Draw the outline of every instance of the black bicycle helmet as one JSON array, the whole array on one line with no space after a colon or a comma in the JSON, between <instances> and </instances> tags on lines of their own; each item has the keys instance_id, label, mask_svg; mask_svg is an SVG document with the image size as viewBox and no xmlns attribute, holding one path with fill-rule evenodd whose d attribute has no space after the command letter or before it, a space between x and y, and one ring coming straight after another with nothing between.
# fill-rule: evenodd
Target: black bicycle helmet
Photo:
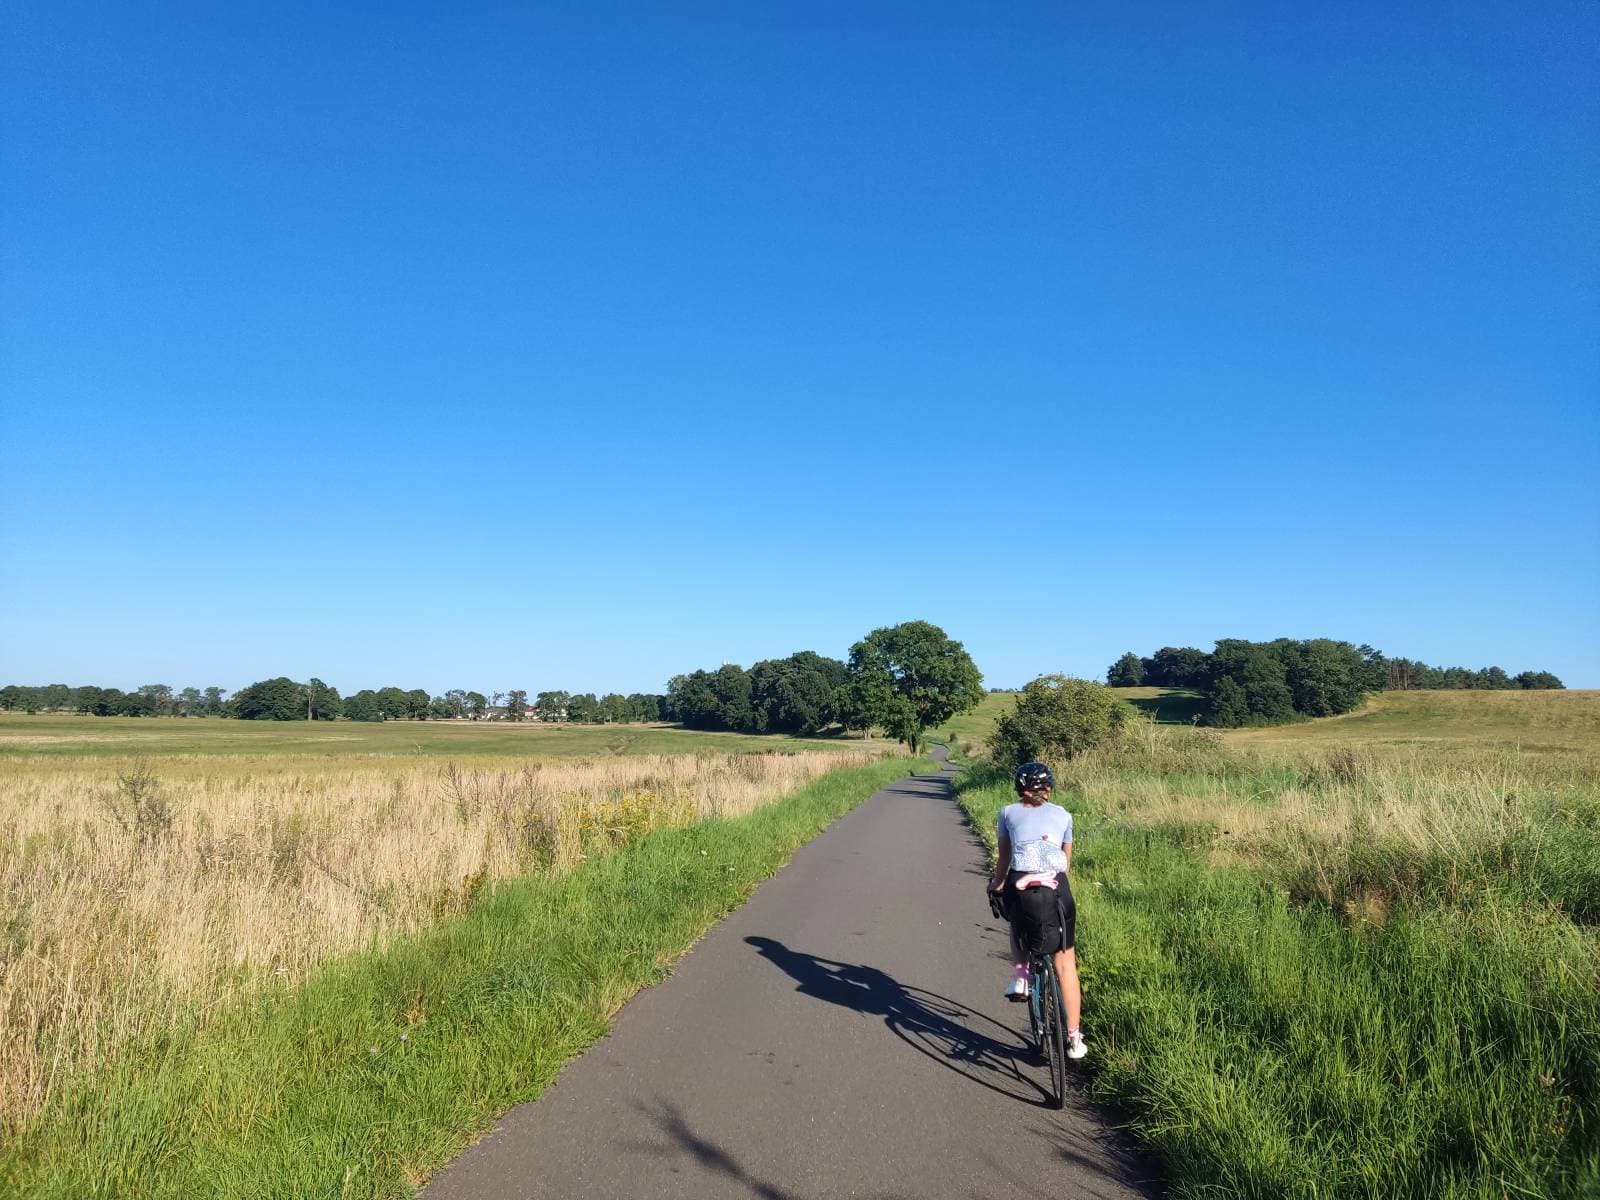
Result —
<instances>
[{"instance_id":1,"label":"black bicycle helmet","mask_svg":"<svg viewBox=\"0 0 1600 1200\"><path fill-rule=\"evenodd\" d=\"M1014 774L1014 788L1019 793L1036 791L1041 789L1054 787L1054 778L1052 770L1047 764L1037 761L1029 761L1018 766Z\"/></svg>"}]
</instances>

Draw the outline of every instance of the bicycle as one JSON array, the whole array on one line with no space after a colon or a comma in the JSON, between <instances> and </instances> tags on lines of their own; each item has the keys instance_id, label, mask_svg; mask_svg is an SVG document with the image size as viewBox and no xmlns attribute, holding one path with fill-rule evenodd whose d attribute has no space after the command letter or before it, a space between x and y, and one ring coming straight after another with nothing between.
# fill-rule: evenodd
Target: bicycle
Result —
<instances>
[{"instance_id":1,"label":"bicycle","mask_svg":"<svg viewBox=\"0 0 1600 1200\"><path fill-rule=\"evenodd\" d=\"M1064 1106L1066 1097L1067 1059L1064 1012L1059 980L1052 955L1040 950L1030 951L1028 966L1030 1032L1037 1049L1047 1059L1051 1080L1050 1106L1059 1109Z\"/></svg>"},{"instance_id":2,"label":"bicycle","mask_svg":"<svg viewBox=\"0 0 1600 1200\"><path fill-rule=\"evenodd\" d=\"M1053 954L1040 949L1032 949L1028 958L1028 1002L1031 1040L1038 1051L1047 1061L1051 1079L1050 1106L1059 1109L1065 1105L1067 1068L1066 1027L1063 1000ZM990 891L988 895L991 912L998 918L1009 920L1010 916L1001 894Z\"/></svg>"}]
</instances>

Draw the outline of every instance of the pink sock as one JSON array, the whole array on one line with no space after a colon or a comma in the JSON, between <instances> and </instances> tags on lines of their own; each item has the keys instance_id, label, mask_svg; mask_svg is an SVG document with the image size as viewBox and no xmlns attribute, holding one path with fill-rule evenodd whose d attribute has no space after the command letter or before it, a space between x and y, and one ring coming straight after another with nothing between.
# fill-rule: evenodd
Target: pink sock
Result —
<instances>
[{"instance_id":1,"label":"pink sock","mask_svg":"<svg viewBox=\"0 0 1600 1200\"><path fill-rule=\"evenodd\" d=\"M1014 978L1026 980L1028 976L1028 968L1025 962L1014 963Z\"/></svg>"}]
</instances>

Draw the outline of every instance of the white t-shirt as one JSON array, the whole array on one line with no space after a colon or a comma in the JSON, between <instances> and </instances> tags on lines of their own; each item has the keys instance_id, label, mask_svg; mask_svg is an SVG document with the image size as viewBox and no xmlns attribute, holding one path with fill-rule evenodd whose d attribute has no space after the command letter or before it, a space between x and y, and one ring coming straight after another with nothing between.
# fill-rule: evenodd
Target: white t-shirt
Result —
<instances>
[{"instance_id":1,"label":"white t-shirt","mask_svg":"<svg viewBox=\"0 0 1600 1200\"><path fill-rule=\"evenodd\" d=\"M1063 847L1072 842L1072 817L1063 807L1052 803L1031 806L1018 802L1004 807L1000 812L997 824L997 836L1010 842L1011 850L1011 870L1027 873L1046 872L1057 873L1067 870L1067 862Z\"/></svg>"}]
</instances>

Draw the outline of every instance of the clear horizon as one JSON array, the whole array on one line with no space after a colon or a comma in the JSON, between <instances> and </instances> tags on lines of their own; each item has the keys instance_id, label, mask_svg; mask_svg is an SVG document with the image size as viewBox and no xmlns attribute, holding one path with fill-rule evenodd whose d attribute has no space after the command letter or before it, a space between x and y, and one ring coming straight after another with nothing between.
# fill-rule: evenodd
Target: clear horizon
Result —
<instances>
[{"instance_id":1,"label":"clear horizon","mask_svg":"<svg viewBox=\"0 0 1600 1200\"><path fill-rule=\"evenodd\" d=\"M1057 670L1096 679L1119 654L1233 638L1335 637L1443 666L1550 670L1575 689L1600 683L1600 7L1558 2L1527 13L1474 5L986 12L954 6L563 10L397 7L381 23L348 9L99 11L26 2L9 11L0 45L0 477L0 683L238 688L280 674L339 686L661 692L671 674L812 650L840 657L873 627L925 618L964 643L993 688Z\"/></svg>"},{"instance_id":2,"label":"clear horizon","mask_svg":"<svg viewBox=\"0 0 1600 1200\"><path fill-rule=\"evenodd\" d=\"M347 686L336 679L315 675L319 680L345 697L364 690L376 691L396 686L408 691L421 685L434 697L451 690L475 691L487 696L520 688L526 691L530 703L542 691L565 691L572 694L592 693L598 697L614 693L625 695L636 693L662 695L667 691L667 679L653 687L625 688L591 687L581 683L541 681L537 687L525 686L526 681L511 680L487 685L470 681L434 687L418 681L399 678L378 682L360 682L355 686ZM125 692L134 692L147 684L169 685L175 693L187 687L204 688L217 685L230 695L251 684L285 676L285 672L272 672L230 685L216 680L201 681L151 677L135 683L101 679L0 679L0 686L12 684L28 687L40 687L53 685L115 687ZM1428 663L1436 667L1464 667L1474 670L1499 665L1513 676L1524 670L1547 670L1536 665L1512 668L1498 662L1486 661L1481 663ZM1016 691L1038 675L1053 672L1041 671L1020 680L998 681L985 674L984 686L987 690ZM783 658L793 651L765 655L738 664L746 670L762 659ZM1563 680L1566 690L1596 690L1590 686L1571 683L1558 669L1551 671ZM1076 677L1105 682L1106 668L1096 672L1076 673ZM676 673L688 674L697 669L715 670L723 663L700 663ZM842 660L849 656L846 651L817 651ZM1161 647L1152 647L1138 652L1145 658ZM302 684L313 676L289 676ZM1406 657L1415 660L1415 656L1394 654L1389 657ZM1197 648L1208 651L1213 647L1209 644ZM1119 654L1106 662L1108 668ZM796 651L814 647L797 647Z\"/></svg>"}]
</instances>

